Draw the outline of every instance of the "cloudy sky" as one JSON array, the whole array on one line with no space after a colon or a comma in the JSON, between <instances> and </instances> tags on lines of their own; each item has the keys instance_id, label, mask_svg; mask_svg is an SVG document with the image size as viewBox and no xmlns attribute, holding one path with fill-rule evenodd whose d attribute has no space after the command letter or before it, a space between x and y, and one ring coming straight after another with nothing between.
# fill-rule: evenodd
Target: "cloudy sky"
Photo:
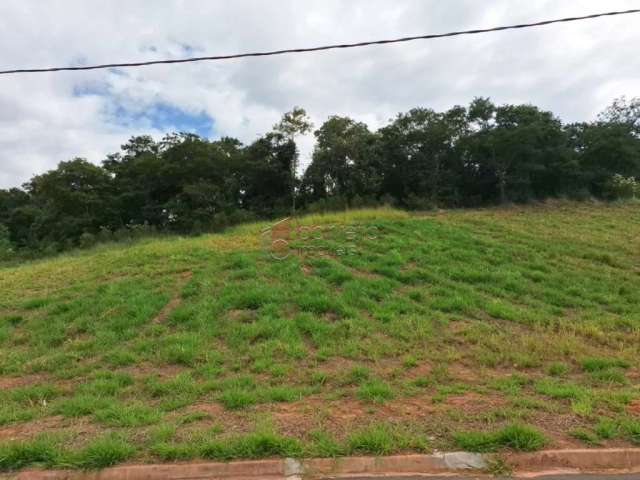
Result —
<instances>
[{"instance_id":1,"label":"cloudy sky","mask_svg":"<svg viewBox=\"0 0 640 480\"><path fill-rule=\"evenodd\" d=\"M234 136L248 143L271 128L283 112L297 104L307 109L317 126L330 114L345 114L379 128L398 112L420 105L440 109L469 102L474 96L489 96L497 102L529 102L554 111L565 121L591 119L617 96L640 96L640 14L526 30L324 53L91 72L0 76L0 188L15 186L77 155L98 163L134 134L149 133L159 138L168 131L192 131L207 137ZM640 7L639 0L485 0L233 0L0 0L0 69L86 64L221 54L358 41L485 27ZM312 139L304 140L303 163L307 161Z\"/></svg>"}]
</instances>

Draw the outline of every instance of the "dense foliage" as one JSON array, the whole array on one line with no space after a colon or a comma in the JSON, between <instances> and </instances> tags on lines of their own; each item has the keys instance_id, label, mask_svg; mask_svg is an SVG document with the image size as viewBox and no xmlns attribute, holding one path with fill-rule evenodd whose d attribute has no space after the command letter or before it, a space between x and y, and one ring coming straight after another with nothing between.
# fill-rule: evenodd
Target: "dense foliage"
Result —
<instances>
[{"instance_id":1,"label":"dense foliage","mask_svg":"<svg viewBox=\"0 0 640 480\"><path fill-rule=\"evenodd\" d=\"M297 108L286 114L273 130L247 146L232 137L211 141L189 133L169 134L159 142L148 136L132 137L121 152L107 156L100 167L80 158L60 163L56 169L34 177L20 189L0 190L0 258L18 251L52 251L91 244L97 240L119 238L155 230L191 233L214 230L247 219L275 217L289 213L295 201L303 210L319 210L386 203L412 209L479 206L508 202L523 202L551 197L590 198L629 198L639 194L635 178L640 177L640 99L618 99L593 122L564 124L554 114L531 105L495 105L487 98L477 98L467 107L456 106L443 113L420 107L401 114L377 131L348 117L332 116L315 131L316 142L311 163L302 177L295 175L297 162L296 136L313 129L303 109Z\"/></svg>"}]
</instances>

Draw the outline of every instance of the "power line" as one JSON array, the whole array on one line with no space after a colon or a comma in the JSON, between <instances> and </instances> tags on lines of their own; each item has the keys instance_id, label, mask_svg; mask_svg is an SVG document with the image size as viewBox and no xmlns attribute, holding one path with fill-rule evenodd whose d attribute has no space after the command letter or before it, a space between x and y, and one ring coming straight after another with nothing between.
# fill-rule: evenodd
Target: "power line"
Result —
<instances>
[{"instance_id":1,"label":"power line","mask_svg":"<svg viewBox=\"0 0 640 480\"><path fill-rule=\"evenodd\" d=\"M190 63L194 62L227 60L251 57L259 57L298 53L305 53L338 49L345 49L388 44L409 42L419 40L427 40L466 35L472 35L510 30L544 26L553 24L570 22L637 13L640 13L640 8L623 11L617 11L542 21L538 22L489 28L450 32L441 34L432 34L391 39L370 41L356 43L338 44L306 48L289 49L215 56L193 57L178 59L157 60L140 62L116 63L71 67L59 67L24 69L17 69L0 71L0 75L27 73L39 73L65 71L76 71L101 69L138 67L163 64Z\"/></svg>"}]
</instances>

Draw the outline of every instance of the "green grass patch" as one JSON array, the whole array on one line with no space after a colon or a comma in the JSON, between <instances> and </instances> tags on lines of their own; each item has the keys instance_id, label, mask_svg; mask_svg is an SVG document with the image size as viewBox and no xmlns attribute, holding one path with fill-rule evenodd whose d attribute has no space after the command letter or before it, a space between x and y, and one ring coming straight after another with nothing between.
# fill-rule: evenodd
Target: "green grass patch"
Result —
<instances>
[{"instance_id":1,"label":"green grass patch","mask_svg":"<svg viewBox=\"0 0 640 480\"><path fill-rule=\"evenodd\" d=\"M218 459L302 455L346 455L360 452L418 451L431 436L429 448L450 449L466 424L485 425L487 432L461 432L473 449L526 449L537 443L525 426L498 428L503 422L527 422L542 435L561 418L563 425L580 425L598 440L632 445L638 442L640 428L634 415L639 387L637 345L640 344L640 276L637 271L640 225L637 204L579 204L560 201L543 204L410 215L389 209L352 211L298 219L303 225L320 222L324 257L293 254L277 262L263 251L261 231L268 223L244 225L215 235L153 238L127 245L103 245L53 258L0 267L0 425L16 431L23 445L4 446L15 464L41 463L73 466L75 452L65 450L76 443L74 424L91 422L98 446L76 467L93 468L124 460ZM433 409L433 419L405 430L404 404ZM60 431L61 439L46 444L55 452L47 459L45 454L29 459L29 443ZM361 234L351 254L340 250L345 226L352 224L357 232L376 231L375 240ZM347 433L335 421L335 415L356 404L363 410ZM281 431L263 430L245 436L233 434L275 417ZM387 413L385 426L363 427ZM205 413L220 406L230 411L210 417ZM465 418L467 402L474 404L472 419ZM135 445L133 456L128 453L127 442ZM312 420L296 424L299 415Z\"/></svg>"},{"instance_id":2,"label":"green grass patch","mask_svg":"<svg viewBox=\"0 0 640 480\"><path fill-rule=\"evenodd\" d=\"M458 446L464 450L475 452L493 452L502 449L511 449L517 451L535 451L540 449L548 442L543 434L535 428L530 426L518 424L511 424L499 430L491 432L459 432L454 435L454 439Z\"/></svg>"}]
</instances>

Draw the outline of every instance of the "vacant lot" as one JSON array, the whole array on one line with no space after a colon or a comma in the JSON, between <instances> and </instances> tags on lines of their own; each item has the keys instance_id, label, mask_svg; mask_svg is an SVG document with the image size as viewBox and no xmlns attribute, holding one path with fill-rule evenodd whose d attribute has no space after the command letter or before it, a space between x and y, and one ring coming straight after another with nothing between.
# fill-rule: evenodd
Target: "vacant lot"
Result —
<instances>
[{"instance_id":1,"label":"vacant lot","mask_svg":"<svg viewBox=\"0 0 640 480\"><path fill-rule=\"evenodd\" d=\"M0 470L35 464L92 468L125 461L168 461L197 458L220 459L272 456L319 456L441 449L497 450L640 443L640 206L557 203L532 207L439 213L414 216L392 210L362 211L303 219L307 225L319 225L311 239L294 242L286 260L276 260L264 252L261 225L248 225L221 235L141 241L132 245L113 245L0 271Z\"/></svg>"}]
</instances>

